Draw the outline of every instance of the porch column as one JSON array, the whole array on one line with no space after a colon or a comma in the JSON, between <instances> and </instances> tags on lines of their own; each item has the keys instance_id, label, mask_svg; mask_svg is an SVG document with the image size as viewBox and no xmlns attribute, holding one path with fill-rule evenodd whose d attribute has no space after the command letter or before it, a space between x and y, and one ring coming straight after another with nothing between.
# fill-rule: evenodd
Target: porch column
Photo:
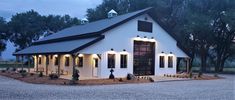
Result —
<instances>
[{"instance_id":1,"label":"porch column","mask_svg":"<svg viewBox=\"0 0 235 100\"><path fill-rule=\"evenodd\" d=\"M188 75L190 73L189 68L189 60L190 59L186 58L186 68Z\"/></svg>"},{"instance_id":2,"label":"porch column","mask_svg":"<svg viewBox=\"0 0 235 100\"><path fill-rule=\"evenodd\" d=\"M58 55L58 76L60 76L60 59L61 55Z\"/></svg>"},{"instance_id":3,"label":"porch column","mask_svg":"<svg viewBox=\"0 0 235 100\"><path fill-rule=\"evenodd\" d=\"M71 57L72 55L72 67L73 67L72 71L72 75L74 75L75 71L75 63L76 55L72 54Z\"/></svg>"},{"instance_id":4,"label":"porch column","mask_svg":"<svg viewBox=\"0 0 235 100\"><path fill-rule=\"evenodd\" d=\"M21 65L23 71L23 67L24 57L22 54L21 59L22 57L21 61Z\"/></svg>"},{"instance_id":5,"label":"porch column","mask_svg":"<svg viewBox=\"0 0 235 100\"><path fill-rule=\"evenodd\" d=\"M46 75L48 75L48 68L49 60L48 55L46 55Z\"/></svg>"},{"instance_id":6,"label":"porch column","mask_svg":"<svg viewBox=\"0 0 235 100\"><path fill-rule=\"evenodd\" d=\"M19 56L16 56L16 60L15 67L16 68L20 67L18 66Z\"/></svg>"},{"instance_id":7,"label":"porch column","mask_svg":"<svg viewBox=\"0 0 235 100\"><path fill-rule=\"evenodd\" d=\"M28 72L30 72L30 56L28 56Z\"/></svg>"},{"instance_id":8,"label":"porch column","mask_svg":"<svg viewBox=\"0 0 235 100\"><path fill-rule=\"evenodd\" d=\"M38 65L39 59L38 55L36 55L36 72L38 72Z\"/></svg>"}]
</instances>

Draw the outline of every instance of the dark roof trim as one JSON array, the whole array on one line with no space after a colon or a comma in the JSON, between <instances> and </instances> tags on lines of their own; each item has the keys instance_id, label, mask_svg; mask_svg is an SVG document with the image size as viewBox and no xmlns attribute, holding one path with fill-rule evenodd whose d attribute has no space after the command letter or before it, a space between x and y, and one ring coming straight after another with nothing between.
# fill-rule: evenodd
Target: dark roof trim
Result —
<instances>
[{"instance_id":1,"label":"dark roof trim","mask_svg":"<svg viewBox=\"0 0 235 100\"><path fill-rule=\"evenodd\" d=\"M86 34L78 35L67 37L66 37L55 39L46 40L46 41L35 42L31 45L36 45L45 44L57 42L66 41L74 40L78 39L82 39L96 37L101 36L97 33L88 33Z\"/></svg>"},{"instance_id":2,"label":"dark roof trim","mask_svg":"<svg viewBox=\"0 0 235 100\"><path fill-rule=\"evenodd\" d=\"M94 40L90 42L79 47L69 52L74 53L75 53L93 44L105 38L104 34L103 36L102 34L101 36Z\"/></svg>"}]
</instances>

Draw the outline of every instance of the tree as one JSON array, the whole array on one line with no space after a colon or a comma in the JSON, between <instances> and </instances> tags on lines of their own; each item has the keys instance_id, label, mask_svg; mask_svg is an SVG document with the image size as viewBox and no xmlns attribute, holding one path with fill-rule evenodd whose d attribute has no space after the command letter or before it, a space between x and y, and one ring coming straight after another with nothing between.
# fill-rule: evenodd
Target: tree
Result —
<instances>
[{"instance_id":1,"label":"tree","mask_svg":"<svg viewBox=\"0 0 235 100\"><path fill-rule=\"evenodd\" d=\"M80 20L79 20L76 18L72 18L68 15L61 16L59 15L50 15L48 16L43 16L44 28L42 29L46 32L45 36L47 36L57 32L61 30L75 25L79 25L80 24Z\"/></svg>"},{"instance_id":2,"label":"tree","mask_svg":"<svg viewBox=\"0 0 235 100\"><path fill-rule=\"evenodd\" d=\"M3 17L0 17L0 58L1 56L1 52L5 50L6 48L6 41L8 40L7 27L7 23Z\"/></svg>"},{"instance_id":3,"label":"tree","mask_svg":"<svg viewBox=\"0 0 235 100\"><path fill-rule=\"evenodd\" d=\"M32 42L38 40L39 38L43 33L43 23L42 16L40 15L36 12L32 10L22 13L17 13L17 14L12 16L11 21L8 23L11 35L10 40L10 41L14 43L14 44L17 48L17 50L20 50L25 48L31 45Z\"/></svg>"},{"instance_id":4,"label":"tree","mask_svg":"<svg viewBox=\"0 0 235 100\"><path fill-rule=\"evenodd\" d=\"M218 72L222 72L224 67L225 62L228 58L232 56L234 52L233 51L233 44L234 46L233 40L235 36L235 31L234 26L233 26L227 21L234 22L234 21L230 19L235 17L235 16L231 17L232 16L227 16L226 13L228 12L225 11L223 11L219 13L217 19L216 17L213 23L214 33L214 43L215 45L213 49L213 52L215 56L213 60L217 63L215 65L215 70L218 74ZM234 12L229 12L227 13L232 13ZM228 19L230 20L227 20Z\"/></svg>"}]
</instances>

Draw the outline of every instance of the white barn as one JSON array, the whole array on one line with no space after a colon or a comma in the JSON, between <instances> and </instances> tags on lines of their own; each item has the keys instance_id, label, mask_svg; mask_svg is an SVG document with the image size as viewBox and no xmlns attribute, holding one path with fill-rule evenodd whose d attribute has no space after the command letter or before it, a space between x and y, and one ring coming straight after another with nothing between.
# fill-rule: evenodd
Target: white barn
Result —
<instances>
[{"instance_id":1,"label":"white barn","mask_svg":"<svg viewBox=\"0 0 235 100\"><path fill-rule=\"evenodd\" d=\"M78 69L81 78L108 78L110 74L110 69L113 69L115 77L125 77L129 73L141 76L150 75L177 74L177 58L190 58L179 46L173 34L167 32L162 25L152 18L152 8L146 8L138 11L118 16L116 12L113 14L108 14L109 18L105 19L68 28L51 35L35 42L29 47L13 54L16 56L30 56L34 58L34 67L35 71L44 71L46 75L53 73L57 73L60 75L65 75L71 77L74 69Z\"/></svg>"}]
</instances>

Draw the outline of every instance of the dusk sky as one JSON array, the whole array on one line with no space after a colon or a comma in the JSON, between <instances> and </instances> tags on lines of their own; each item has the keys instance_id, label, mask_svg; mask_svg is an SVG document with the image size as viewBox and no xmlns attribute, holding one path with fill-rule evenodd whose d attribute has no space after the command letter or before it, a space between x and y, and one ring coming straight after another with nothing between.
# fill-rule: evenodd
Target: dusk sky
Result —
<instances>
[{"instance_id":1,"label":"dusk sky","mask_svg":"<svg viewBox=\"0 0 235 100\"><path fill-rule=\"evenodd\" d=\"M93 8L102 3L102 0L1 0L0 3L0 16L5 18L8 22L10 20L11 16L17 13L25 12L30 10L32 9L36 11L42 15L47 15L51 14L56 15L63 15L67 14L73 17L82 18L84 18L86 13L87 8ZM12 53L13 53L15 49L13 45L9 41L7 44L7 48L2 54L3 59L11 59L13 58Z\"/></svg>"},{"instance_id":2,"label":"dusk sky","mask_svg":"<svg viewBox=\"0 0 235 100\"><path fill-rule=\"evenodd\" d=\"M93 8L102 2L102 0L1 0L0 3L0 16L6 18L8 21L11 17L11 16L17 13L28 11L32 9L38 12L43 15L53 14L56 15L63 15L68 14L73 17L76 17L81 18L85 17L86 12L87 8Z\"/></svg>"}]
</instances>

